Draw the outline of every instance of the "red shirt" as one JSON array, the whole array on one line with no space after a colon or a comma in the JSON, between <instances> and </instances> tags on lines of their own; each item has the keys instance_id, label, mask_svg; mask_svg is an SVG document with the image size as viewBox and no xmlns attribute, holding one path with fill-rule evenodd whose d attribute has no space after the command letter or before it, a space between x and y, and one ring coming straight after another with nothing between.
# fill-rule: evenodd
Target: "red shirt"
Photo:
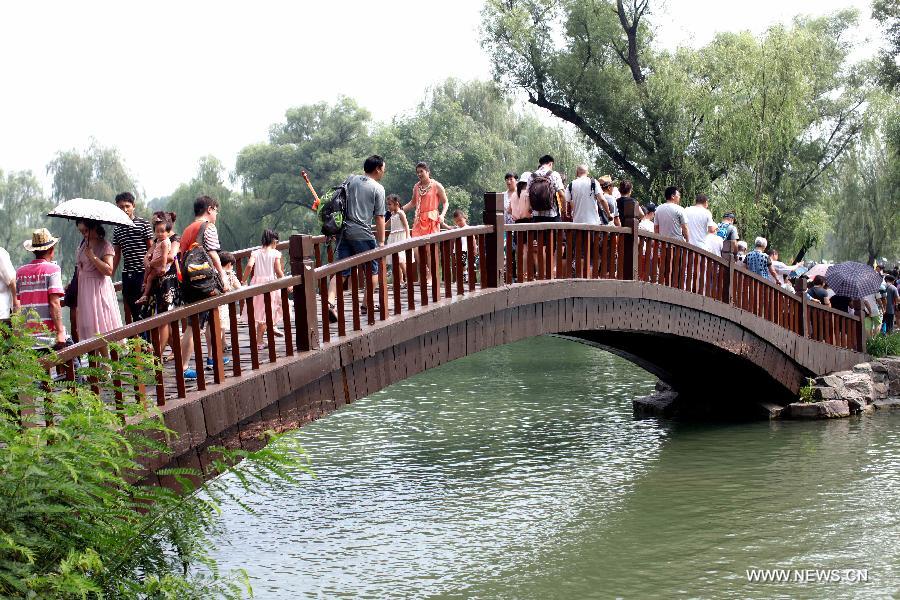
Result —
<instances>
[{"instance_id":1,"label":"red shirt","mask_svg":"<svg viewBox=\"0 0 900 600\"><path fill-rule=\"evenodd\" d=\"M40 329L41 322L50 330L55 332L56 328L51 316L49 301L51 295L64 295L64 289L62 284L61 269L57 264L41 259L36 259L16 270L16 277L17 296L24 310L32 310L38 314L40 321L30 321L29 326L33 329Z\"/></svg>"}]
</instances>

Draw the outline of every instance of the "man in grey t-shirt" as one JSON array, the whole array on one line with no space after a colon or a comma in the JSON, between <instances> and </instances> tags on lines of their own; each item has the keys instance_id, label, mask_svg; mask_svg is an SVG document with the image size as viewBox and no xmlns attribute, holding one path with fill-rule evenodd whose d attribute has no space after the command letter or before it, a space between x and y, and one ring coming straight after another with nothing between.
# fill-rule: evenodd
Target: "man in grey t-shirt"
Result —
<instances>
[{"instance_id":1,"label":"man in grey t-shirt","mask_svg":"<svg viewBox=\"0 0 900 600\"><path fill-rule=\"evenodd\" d=\"M666 203L658 207L655 214L655 232L661 235L677 239L681 241L690 242L690 238L684 210L680 205L680 191L675 187L668 187L665 191L665 195Z\"/></svg>"},{"instance_id":2,"label":"man in grey t-shirt","mask_svg":"<svg viewBox=\"0 0 900 600\"><path fill-rule=\"evenodd\" d=\"M385 189L380 183L386 168L384 159L376 154L365 159L364 166L365 175L357 175L351 176L347 185L347 199L344 211L344 228L338 235L337 256L339 260L368 251L384 245L385 233ZM332 322L336 322L338 317L336 306L337 291L336 280L332 279L329 283L329 317ZM378 261L372 260L372 276L369 284L372 290L376 290L379 267ZM376 229L375 236L371 230L373 216ZM350 269L341 273L345 277L350 277Z\"/></svg>"}]
</instances>

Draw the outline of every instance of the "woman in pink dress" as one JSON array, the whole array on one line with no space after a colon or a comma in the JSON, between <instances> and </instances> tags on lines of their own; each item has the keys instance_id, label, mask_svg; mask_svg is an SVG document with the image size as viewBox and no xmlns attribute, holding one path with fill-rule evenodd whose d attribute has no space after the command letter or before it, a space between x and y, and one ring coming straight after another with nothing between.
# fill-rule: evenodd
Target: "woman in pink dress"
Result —
<instances>
[{"instance_id":1,"label":"woman in pink dress","mask_svg":"<svg viewBox=\"0 0 900 600\"><path fill-rule=\"evenodd\" d=\"M99 222L85 219L78 219L76 225L83 238L77 252L78 288L76 314L79 339L86 340L99 334L103 334L122 326L117 298L111 277L113 273L113 260L115 252L111 243L106 240L105 230Z\"/></svg>"},{"instance_id":2,"label":"woman in pink dress","mask_svg":"<svg viewBox=\"0 0 900 600\"><path fill-rule=\"evenodd\" d=\"M273 281L284 276L282 264L282 253L276 249L279 239L277 232L268 228L263 234L261 240L261 247L252 252L248 261L247 268L248 272L252 270L252 277L247 278L250 285L262 284ZM256 328L256 336L258 343L258 349L265 349L268 345L263 341L263 332L266 326L265 295L253 296L254 317ZM273 323L280 323L282 319L282 311L281 296L279 292L272 292L268 294L271 303Z\"/></svg>"}]
</instances>

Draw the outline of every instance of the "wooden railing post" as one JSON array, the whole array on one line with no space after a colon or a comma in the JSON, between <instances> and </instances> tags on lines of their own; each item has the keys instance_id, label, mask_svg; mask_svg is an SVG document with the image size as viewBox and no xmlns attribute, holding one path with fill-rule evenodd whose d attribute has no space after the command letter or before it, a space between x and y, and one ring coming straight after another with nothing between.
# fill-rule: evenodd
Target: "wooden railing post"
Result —
<instances>
[{"instance_id":1,"label":"wooden railing post","mask_svg":"<svg viewBox=\"0 0 900 600\"><path fill-rule=\"evenodd\" d=\"M800 276L801 283L800 284L801 290L800 294L802 303L801 310L800 335L808 338L809 336L808 303L807 292L807 288L806 284L807 280L806 276Z\"/></svg>"},{"instance_id":2,"label":"wooden railing post","mask_svg":"<svg viewBox=\"0 0 900 600\"><path fill-rule=\"evenodd\" d=\"M296 345L299 351L309 351L319 347L316 307L316 284L314 270L315 266L314 255L315 248L313 237L308 235L292 235L290 239L289 252L292 276L301 276L301 282L293 288L294 305L296 329Z\"/></svg>"},{"instance_id":3,"label":"wooden railing post","mask_svg":"<svg viewBox=\"0 0 900 600\"><path fill-rule=\"evenodd\" d=\"M724 283L722 302L731 305L733 300L734 275L735 263L736 242L732 240L724 240L722 250L722 257L728 261L728 273Z\"/></svg>"},{"instance_id":4,"label":"wooden railing post","mask_svg":"<svg viewBox=\"0 0 900 600\"><path fill-rule=\"evenodd\" d=\"M485 225L492 226L493 230L485 235L485 243L486 281L482 281L482 288L497 288L505 283L503 269L505 264L504 255L505 224L503 210L503 197L501 193L488 192L484 194L485 205L483 220Z\"/></svg>"},{"instance_id":5,"label":"wooden railing post","mask_svg":"<svg viewBox=\"0 0 900 600\"><path fill-rule=\"evenodd\" d=\"M639 252L639 241L638 228L639 220L637 216L637 205L636 201L624 203L620 216L621 226L631 230L630 234L626 234L625 243L625 252L623 258L623 280L638 280Z\"/></svg>"}]
</instances>

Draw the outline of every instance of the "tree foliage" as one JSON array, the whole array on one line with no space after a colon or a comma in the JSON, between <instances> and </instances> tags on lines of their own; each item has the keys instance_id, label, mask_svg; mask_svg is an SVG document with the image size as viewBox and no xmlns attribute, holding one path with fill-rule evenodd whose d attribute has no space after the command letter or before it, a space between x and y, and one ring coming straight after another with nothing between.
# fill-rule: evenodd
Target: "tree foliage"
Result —
<instances>
[{"instance_id":1,"label":"tree foliage","mask_svg":"<svg viewBox=\"0 0 900 600\"><path fill-rule=\"evenodd\" d=\"M89 385L75 382L61 387L50 379L29 336L24 332L23 317L15 315L12 327L0 322L0 484L0 598L240 598L250 590L245 573L220 574L210 556L210 534L216 523L217 505L228 491L225 482L214 481L205 486L203 495L192 494L203 473L190 469L169 468L158 473L175 484L171 488L134 483L143 471L138 459L165 448L159 441L170 434L157 415L132 402L119 409L92 392ZM283 440L255 453L212 448L210 472L235 472L244 489L296 480L294 474L309 470L302 449ZM151 383L156 366L152 356L144 353L141 340L115 346L121 361L103 360L98 367L80 370L79 375L96 376L105 386L118 379L123 390L133 389L134 382ZM248 468L233 469L237 458L251 458Z\"/></svg>"},{"instance_id":2,"label":"tree foliage","mask_svg":"<svg viewBox=\"0 0 900 600\"><path fill-rule=\"evenodd\" d=\"M835 176L830 183L830 200L831 224L833 233L832 246L838 256L864 261L868 264L883 257L895 263L900 259L900 241L895 234L900 224L900 146L892 142L891 130L900 127L900 105L895 96L883 92L873 97L867 112L866 126L859 142L837 163Z\"/></svg>"},{"instance_id":3,"label":"tree foliage","mask_svg":"<svg viewBox=\"0 0 900 600\"><path fill-rule=\"evenodd\" d=\"M9 252L14 265L19 266L32 259L32 255L24 250L22 243L31 237L32 230L39 227L44 227L46 223L46 214L51 208L51 204L45 197L39 181L30 171L16 171L5 173L0 169L0 213L3 217L0 221L0 246Z\"/></svg>"},{"instance_id":4,"label":"tree foliage","mask_svg":"<svg viewBox=\"0 0 900 600\"><path fill-rule=\"evenodd\" d=\"M658 198L664 186L679 185L687 196L712 190L721 207L737 208L745 230L762 233L780 245L801 248L814 244L817 232L802 231L806 213L817 200L821 176L850 145L861 129L861 108L868 88L846 63L849 47L844 35L855 22L854 12L842 12L816 19L797 18L791 27L773 26L759 39L747 33L717 35L713 42L700 49L681 48L671 53L653 44L652 8L649 0L581 0L546 2L531 0L488 0L483 15L483 44L491 56L496 81L524 90L529 102L574 125L600 152L599 162L636 181L639 194Z\"/></svg>"},{"instance_id":5,"label":"tree foliage","mask_svg":"<svg viewBox=\"0 0 900 600\"><path fill-rule=\"evenodd\" d=\"M165 210L176 213L176 230L182 230L194 220L193 203L198 196L207 195L217 199L220 203L222 218L217 221L217 228L223 248L232 249L240 249L258 244L259 233L247 226L253 219L244 214L243 195L235 192L225 184L226 170L222 162L213 156L205 156L198 161L197 175L188 182L180 185L165 201Z\"/></svg>"},{"instance_id":6,"label":"tree foliage","mask_svg":"<svg viewBox=\"0 0 900 600\"><path fill-rule=\"evenodd\" d=\"M874 0L872 7L872 17L884 28L884 47L880 50L876 59L877 63L879 83L888 91L896 91L900 85L900 37L900 0Z\"/></svg>"},{"instance_id":7,"label":"tree foliage","mask_svg":"<svg viewBox=\"0 0 900 600\"><path fill-rule=\"evenodd\" d=\"M530 114L520 114L507 94L489 82L449 80L430 89L416 108L385 123L374 123L369 112L348 98L341 98L334 104L321 103L288 109L284 122L271 126L268 143L246 146L238 156L236 170L247 196L242 201L246 220L277 228L308 232L317 231L316 219L309 209L314 200L300 176L301 169L306 170L321 195L348 175L361 172L364 159L374 152L385 157L388 168L383 183L388 193L396 193L406 201L416 180L414 164L423 160L431 164L433 177L453 191L452 208L464 208L472 218L480 219L485 191L503 189L504 173L534 168L539 155L554 153L562 170L573 170L576 163L587 158L581 142L558 125L547 126Z\"/></svg>"},{"instance_id":8,"label":"tree foliage","mask_svg":"<svg viewBox=\"0 0 900 600\"><path fill-rule=\"evenodd\" d=\"M57 204L70 199L81 197L112 202L118 192L129 191L134 194L140 206L140 195L136 181L126 167L122 158L117 149L104 147L93 140L85 151L73 149L59 152L47 166L47 172L52 178L51 199ZM55 220L48 226L61 240L56 255L65 275L71 273L74 269L77 246L81 238L73 223ZM110 241L112 233L108 228L107 234Z\"/></svg>"}]
</instances>

